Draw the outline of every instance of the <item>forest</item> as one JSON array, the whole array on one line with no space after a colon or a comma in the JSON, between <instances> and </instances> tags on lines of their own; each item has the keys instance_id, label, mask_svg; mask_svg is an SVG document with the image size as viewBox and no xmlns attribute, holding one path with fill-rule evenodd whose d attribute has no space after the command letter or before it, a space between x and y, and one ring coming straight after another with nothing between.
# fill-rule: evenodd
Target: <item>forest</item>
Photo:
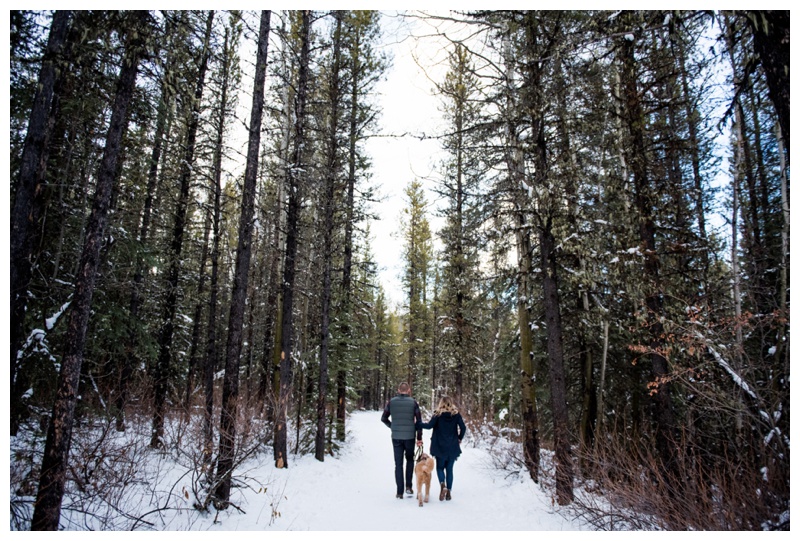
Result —
<instances>
[{"instance_id":1,"label":"forest","mask_svg":"<svg viewBox=\"0 0 800 541\"><path fill-rule=\"evenodd\" d=\"M331 461L348 445L347 415L354 410L380 410L404 380L427 412L445 395L454 397L468 424L512 441L515 461L536 484L552 479L553 503L591 517L642 517L664 530L757 530L790 528L789 109L789 11L779 11L167 11L10 11L10 452L11 530L81 529L99 502L123 516L115 502L138 482L135 458L148 451L191 462L196 513L217 513L236 506L241 463L253 455L268 455L275 469L290 468L304 454ZM430 177L407 178L402 219L396 226L403 264L399 307L390 302L378 267L371 225L381 219L379 174L368 144L382 132L380 84L393 65L384 22L389 18L426 22L446 55L441 77L431 81L444 128L435 134L403 134L436 139L443 157Z\"/></svg>"}]
</instances>

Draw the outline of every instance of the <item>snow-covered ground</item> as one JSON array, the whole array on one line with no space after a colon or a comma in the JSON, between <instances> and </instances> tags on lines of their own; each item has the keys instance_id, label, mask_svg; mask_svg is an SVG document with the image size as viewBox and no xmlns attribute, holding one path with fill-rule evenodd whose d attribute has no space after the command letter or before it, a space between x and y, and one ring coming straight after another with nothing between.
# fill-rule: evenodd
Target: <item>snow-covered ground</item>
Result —
<instances>
[{"instance_id":1,"label":"snow-covered ground","mask_svg":"<svg viewBox=\"0 0 800 541\"><path fill-rule=\"evenodd\" d=\"M452 500L440 502L435 474L429 503L420 508L415 496L395 499L393 452L389 430L381 421L379 411L358 411L348 416L347 439L336 457L327 456L322 463L310 455L290 456L289 468L276 470L269 450L263 450L238 466L234 474L235 484L231 494L232 505L227 510L202 512L194 508L195 468L179 463L171 453L159 453L141 444L131 431L124 434L109 430L105 433L119 442L138 442L127 451L127 459L109 463L103 474L92 477L120 485L118 496L111 505L86 498L86 493L67 493L62 511L61 529L70 530L138 530L162 532L216 532L237 531L302 532L339 531L362 532L348 537L373 538L365 532L381 531L393 538L421 531L559 531L592 530L591 525L558 512L549 489L536 484L517 466L501 468L492 453L503 454L503 440L477 437L468 431L461 456L455 464ZM80 469L103 468L100 462L86 458L87 466L74 465ZM183 444L180 456L188 456L194 446ZM429 449L431 432L426 430L424 436L425 450ZM133 481L122 482L129 467ZM548 461L543 453L542 468L548 468ZM72 457L86 453L73 449Z\"/></svg>"},{"instance_id":2,"label":"snow-covered ground","mask_svg":"<svg viewBox=\"0 0 800 541\"><path fill-rule=\"evenodd\" d=\"M263 493L238 493L243 500L236 503L244 513L231 509L219 515L216 525L211 518L194 521L190 528L200 530L384 531L483 530L548 530L553 531L591 529L587 525L574 523L554 512L550 496L527 476L513 475L493 467L487 451L467 444L455 466L452 501L439 502L437 486L432 486L430 502L420 509L415 497L395 499L393 451L389 429L380 422L380 412L354 412L348 419L348 440L338 458L327 456L323 463L310 456L302 456L292 461L288 469L276 470L269 461L264 472L249 471L249 477L262 476L267 488ZM177 515L174 523L165 524L166 529L183 527ZM429 449L431 431L424 433L425 449Z\"/></svg>"}]
</instances>

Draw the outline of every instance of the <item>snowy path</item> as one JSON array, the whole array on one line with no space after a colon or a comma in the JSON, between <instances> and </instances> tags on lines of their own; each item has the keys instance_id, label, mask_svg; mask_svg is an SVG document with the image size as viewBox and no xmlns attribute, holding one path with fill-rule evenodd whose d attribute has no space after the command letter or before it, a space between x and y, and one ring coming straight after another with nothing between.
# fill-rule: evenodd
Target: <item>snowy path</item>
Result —
<instances>
[{"instance_id":1,"label":"snowy path","mask_svg":"<svg viewBox=\"0 0 800 541\"><path fill-rule=\"evenodd\" d=\"M455 466L452 501L438 502L438 488L432 486L430 503L419 509L416 498L395 499L394 472L390 432L380 421L380 412L355 412L349 419L348 441L340 458L327 457L322 464L309 455L294 460L288 469L252 472L248 475L269 477L267 494L243 494L248 499L240 505L246 514L234 511L221 517L218 524L205 524L200 528L215 531L235 530L356 531L453 530L568 530L589 529L584 525L574 523L554 513L550 505L550 497L529 479L505 479L501 472L490 469L486 451L467 445ZM431 431L424 432L425 450L429 449ZM276 502L279 515L272 519L272 507Z\"/></svg>"}]
</instances>

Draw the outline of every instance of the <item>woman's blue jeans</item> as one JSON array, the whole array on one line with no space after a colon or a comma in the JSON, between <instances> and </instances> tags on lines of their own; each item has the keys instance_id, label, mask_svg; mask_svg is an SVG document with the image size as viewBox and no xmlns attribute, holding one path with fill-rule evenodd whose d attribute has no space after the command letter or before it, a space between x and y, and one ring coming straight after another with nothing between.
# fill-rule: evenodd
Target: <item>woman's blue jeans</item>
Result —
<instances>
[{"instance_id":1,"label":"woman's blue jeans","mask_svg":"<svg viewBox=\"0 0 800 541\"><path fill-rule=\"evenodd\" d=\"M436 466L437 476L440 483L445 483L446 487L448 490L452 489L453 481L453 469L455 458L449 457L444 457L436 456Z\"/></svg>"}]
</instances>

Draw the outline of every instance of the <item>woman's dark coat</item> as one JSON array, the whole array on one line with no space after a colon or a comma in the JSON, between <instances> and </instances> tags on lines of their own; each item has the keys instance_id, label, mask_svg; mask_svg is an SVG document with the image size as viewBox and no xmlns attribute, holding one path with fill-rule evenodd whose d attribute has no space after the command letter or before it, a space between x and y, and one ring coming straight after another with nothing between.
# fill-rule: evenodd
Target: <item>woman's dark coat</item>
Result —
<instances>
[{"instance_id":1,"label":"woman's dark coat","mask_svg":"<svg viewBox=\"0 0 800 541\"><path fill-rule=\"evenodd\" d=\"M466 431L466 426L460 413L454 414L449 412L445 412L439 415L434 415L428 423L417 423L417 428L428 429L433 429L431 441L430 454L435 457L456 459L461 454L460 443L464 436Z\"/></svg>"}]
</instances>

